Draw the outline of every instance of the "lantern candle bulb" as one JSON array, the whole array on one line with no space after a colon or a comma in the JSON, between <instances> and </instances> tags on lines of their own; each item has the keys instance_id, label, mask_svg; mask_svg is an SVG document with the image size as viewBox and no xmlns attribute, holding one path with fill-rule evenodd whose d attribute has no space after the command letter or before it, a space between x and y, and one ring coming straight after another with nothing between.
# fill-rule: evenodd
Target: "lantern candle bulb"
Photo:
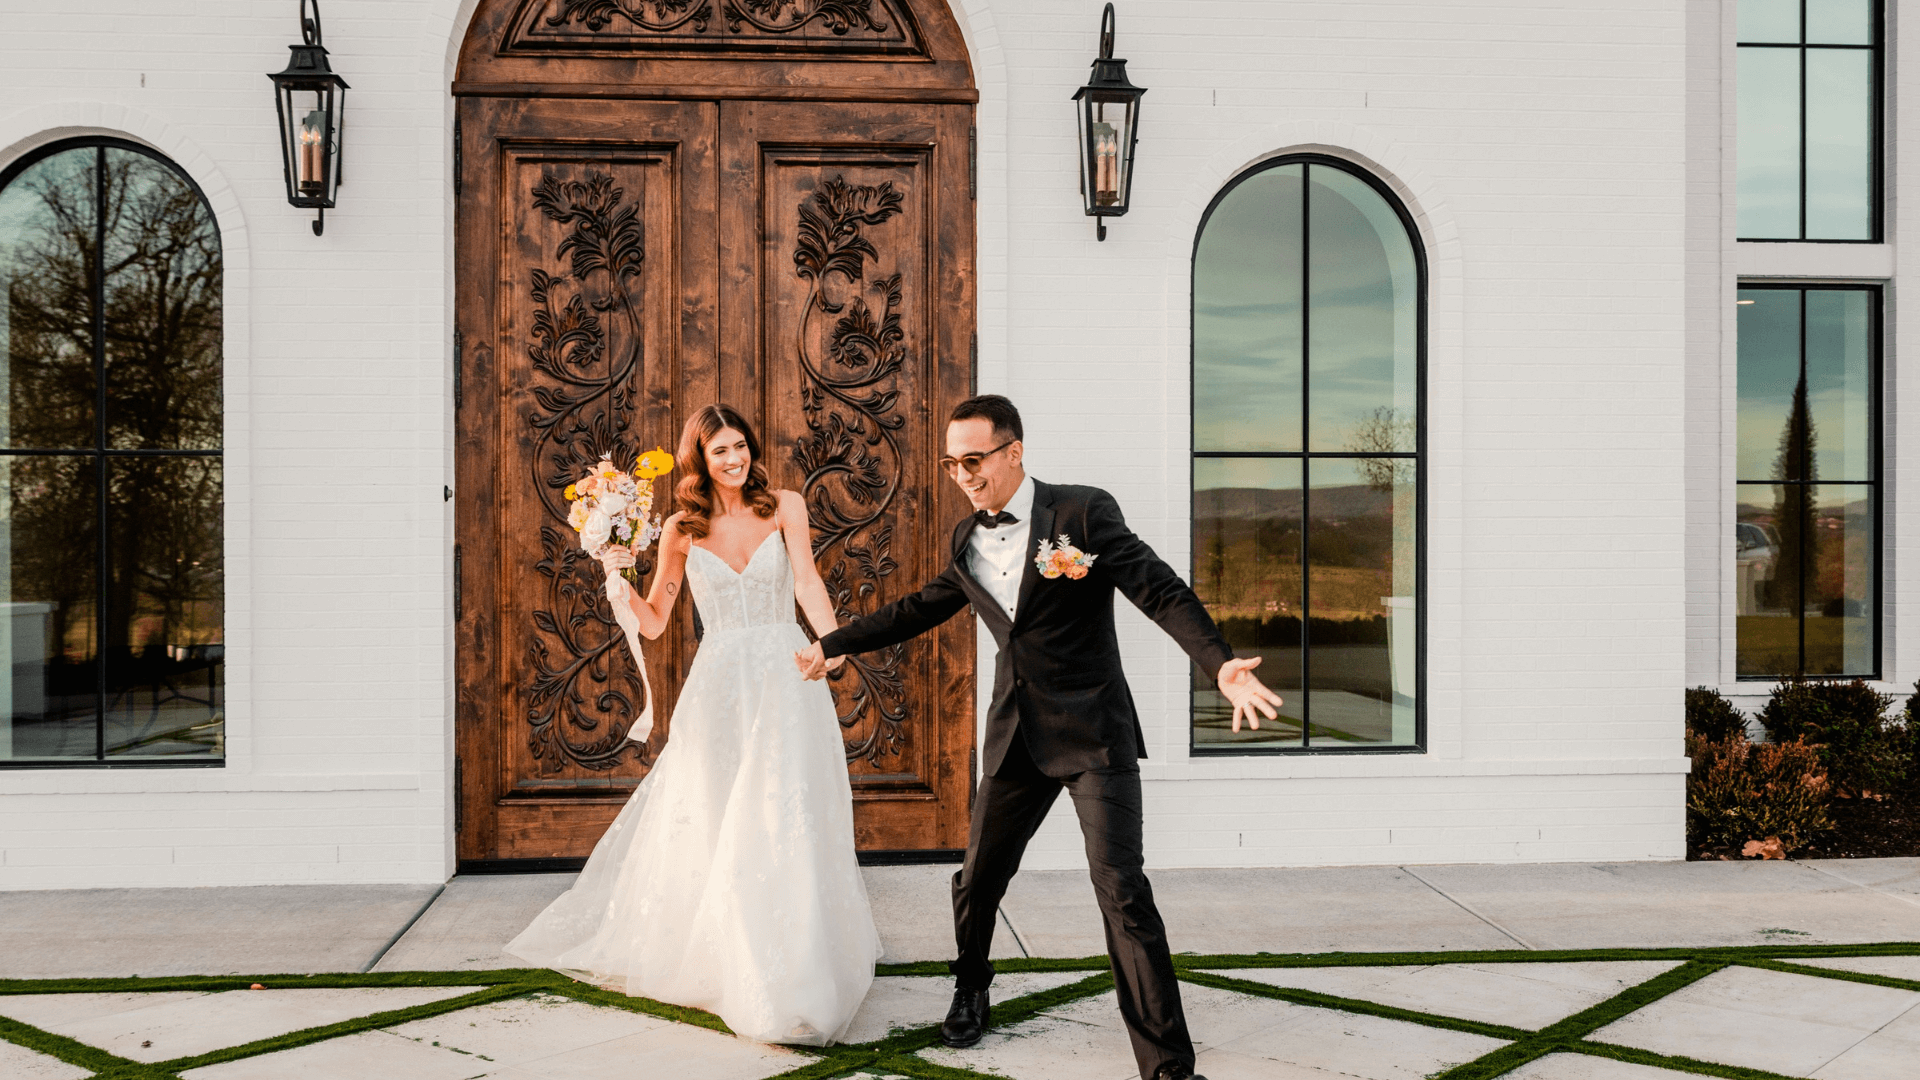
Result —
<instances>
[{"instance_id":1,"label":"lantern candle bulb","mask_svg":"<svg viewBox=\"0 0 1920 1080\"><path fill-rule=\"evenodd\" d=\"M323 145L325 117L318 109L308 113L302 122L299 135L299 185L303 194L316 194L324 190Z\"/></svg>"},{"instance_id":2,"label":"lantern candle bulb","mask_svg":"<svg viewBox=\"0 0 1920 1080\"><path fill-rule=\"evenodd\" d=\"M1116 205L1119 201L1119 142L1116 128L1111 123L1097 122L1092 126L1094 143L1095 172L1093 185L1096 204L1104 206Z\"/></svg>"}]
</instances>

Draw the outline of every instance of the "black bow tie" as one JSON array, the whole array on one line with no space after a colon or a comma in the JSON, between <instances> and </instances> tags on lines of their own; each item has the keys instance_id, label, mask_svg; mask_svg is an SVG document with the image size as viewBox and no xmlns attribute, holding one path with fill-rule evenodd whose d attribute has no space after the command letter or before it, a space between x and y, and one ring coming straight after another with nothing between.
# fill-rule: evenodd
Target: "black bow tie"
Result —
<instances>
[{"instance_id":1,"label":"black bow tie","mask_svg":"<svg viewBox=\"0 0 1920 1080\"><path fill-rule=\"evenodd\" d=\"M997 513L991 513L985 510L977 510L973 516L977 525L987 528L994 528L1004 525L1016 524L1020 520L1013 515L1003 510Z\"/></svg>"}]
</instances>

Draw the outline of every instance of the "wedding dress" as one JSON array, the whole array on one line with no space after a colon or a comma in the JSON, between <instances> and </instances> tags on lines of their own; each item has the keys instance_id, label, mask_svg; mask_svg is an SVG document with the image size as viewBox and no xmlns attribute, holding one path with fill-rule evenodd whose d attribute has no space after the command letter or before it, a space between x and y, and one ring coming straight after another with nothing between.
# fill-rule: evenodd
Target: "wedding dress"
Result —
<instances>
[{"instance_id":1,"label":"wedding dress","mask_svg":"<svg viewBox=\"0 0 1920 1080\"><path fill-rule=\"evenodd\" d=\"M685 570L705 631L675 708L669 742L592 854L576 883L505 948L512 955L624 993L713 1011L737 1034L765 1042L826 1045L841 1036L867 993L881 949L854 849L851 796L840 730L827 685L802 681L792 655L808 643L795 618L794 580L782 533L776 529L737 574L716 554L694 544Z\"/></svg>"}]
</instances>

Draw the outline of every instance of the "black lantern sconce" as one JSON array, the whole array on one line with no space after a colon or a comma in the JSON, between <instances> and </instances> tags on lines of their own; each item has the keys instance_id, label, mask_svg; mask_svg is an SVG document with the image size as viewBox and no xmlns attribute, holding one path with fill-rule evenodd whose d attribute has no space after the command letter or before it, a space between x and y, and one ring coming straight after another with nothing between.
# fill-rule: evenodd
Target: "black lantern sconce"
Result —
<instances>
[{"instance_id":1,"label":"black lantern sconce","mask_svg":"<svg viewBox=\"0 0 1920 1080\"><path fill-rule=\"evenodd\" d=\"M1131 84L1126 75L1126 60L1113 58L1115 15L1112 3L1107 3L1102 16L1099 57L1093 62L1090 82L1075 93L1080 139L1081 186L1086 214L1097 218L1097 238L1103 242L1106 237L1106 218L1124 215L1129 207L1140 103L1147 89Z\"/></svg>"},{"instance_id":2,"label":"black lantern sconce","mask_svg":"<svg viewBox=\"0 0 1920 1080\"><path fill-rule=\"evenodd\" d=\"M341 176L341 133L347 84L330 69L322 39L318 0L300 0L301 25L304 44L289 46L292 55L286 70L268 75L274 84L288 202L295 207L317 209L319 213L311 228L317 237L324 230L324 209L334 207Z\"/></svg>"}]
</instances>

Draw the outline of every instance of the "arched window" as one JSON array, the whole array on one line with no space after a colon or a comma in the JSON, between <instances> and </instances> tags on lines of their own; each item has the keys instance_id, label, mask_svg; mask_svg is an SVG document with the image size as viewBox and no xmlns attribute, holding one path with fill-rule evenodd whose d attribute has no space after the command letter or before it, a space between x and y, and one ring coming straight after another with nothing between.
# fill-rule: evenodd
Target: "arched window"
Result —
<instances>
[{"instance_id":1,"label":"arched window","mask_svg":"<svg viewBox=\"0 0 1920 1080\"><path fill-rule=\"evenodd\" d=\"M0 171L0 526L0 651L12 663L0 680L0 764L217 763L224 753L222 483L222 258L217 223L197 187L177 166L144 147L121 139L85 138L51 144Z\"/></svg>"},{"instance_id":2,"label":"arched window","mask_svg":"<svg viewBox=\"0 0 1920 1080\"><path fill-rule=\"evenodd\" d=\"M1193 286L1193 585L1239 654L1264 657L1259 675L1287 698L1280 723L1234 733L1225 699L1202 678L1193 686L1192 745L1195 753L1364 749L1416 750L1423 747L1421 597L1423 478L1424 259L1410 217L1382 183L1347 162L1315 154L1277 158L1235 179L1213 200L1196 239Z\"/></svg>"}]
</instances>

